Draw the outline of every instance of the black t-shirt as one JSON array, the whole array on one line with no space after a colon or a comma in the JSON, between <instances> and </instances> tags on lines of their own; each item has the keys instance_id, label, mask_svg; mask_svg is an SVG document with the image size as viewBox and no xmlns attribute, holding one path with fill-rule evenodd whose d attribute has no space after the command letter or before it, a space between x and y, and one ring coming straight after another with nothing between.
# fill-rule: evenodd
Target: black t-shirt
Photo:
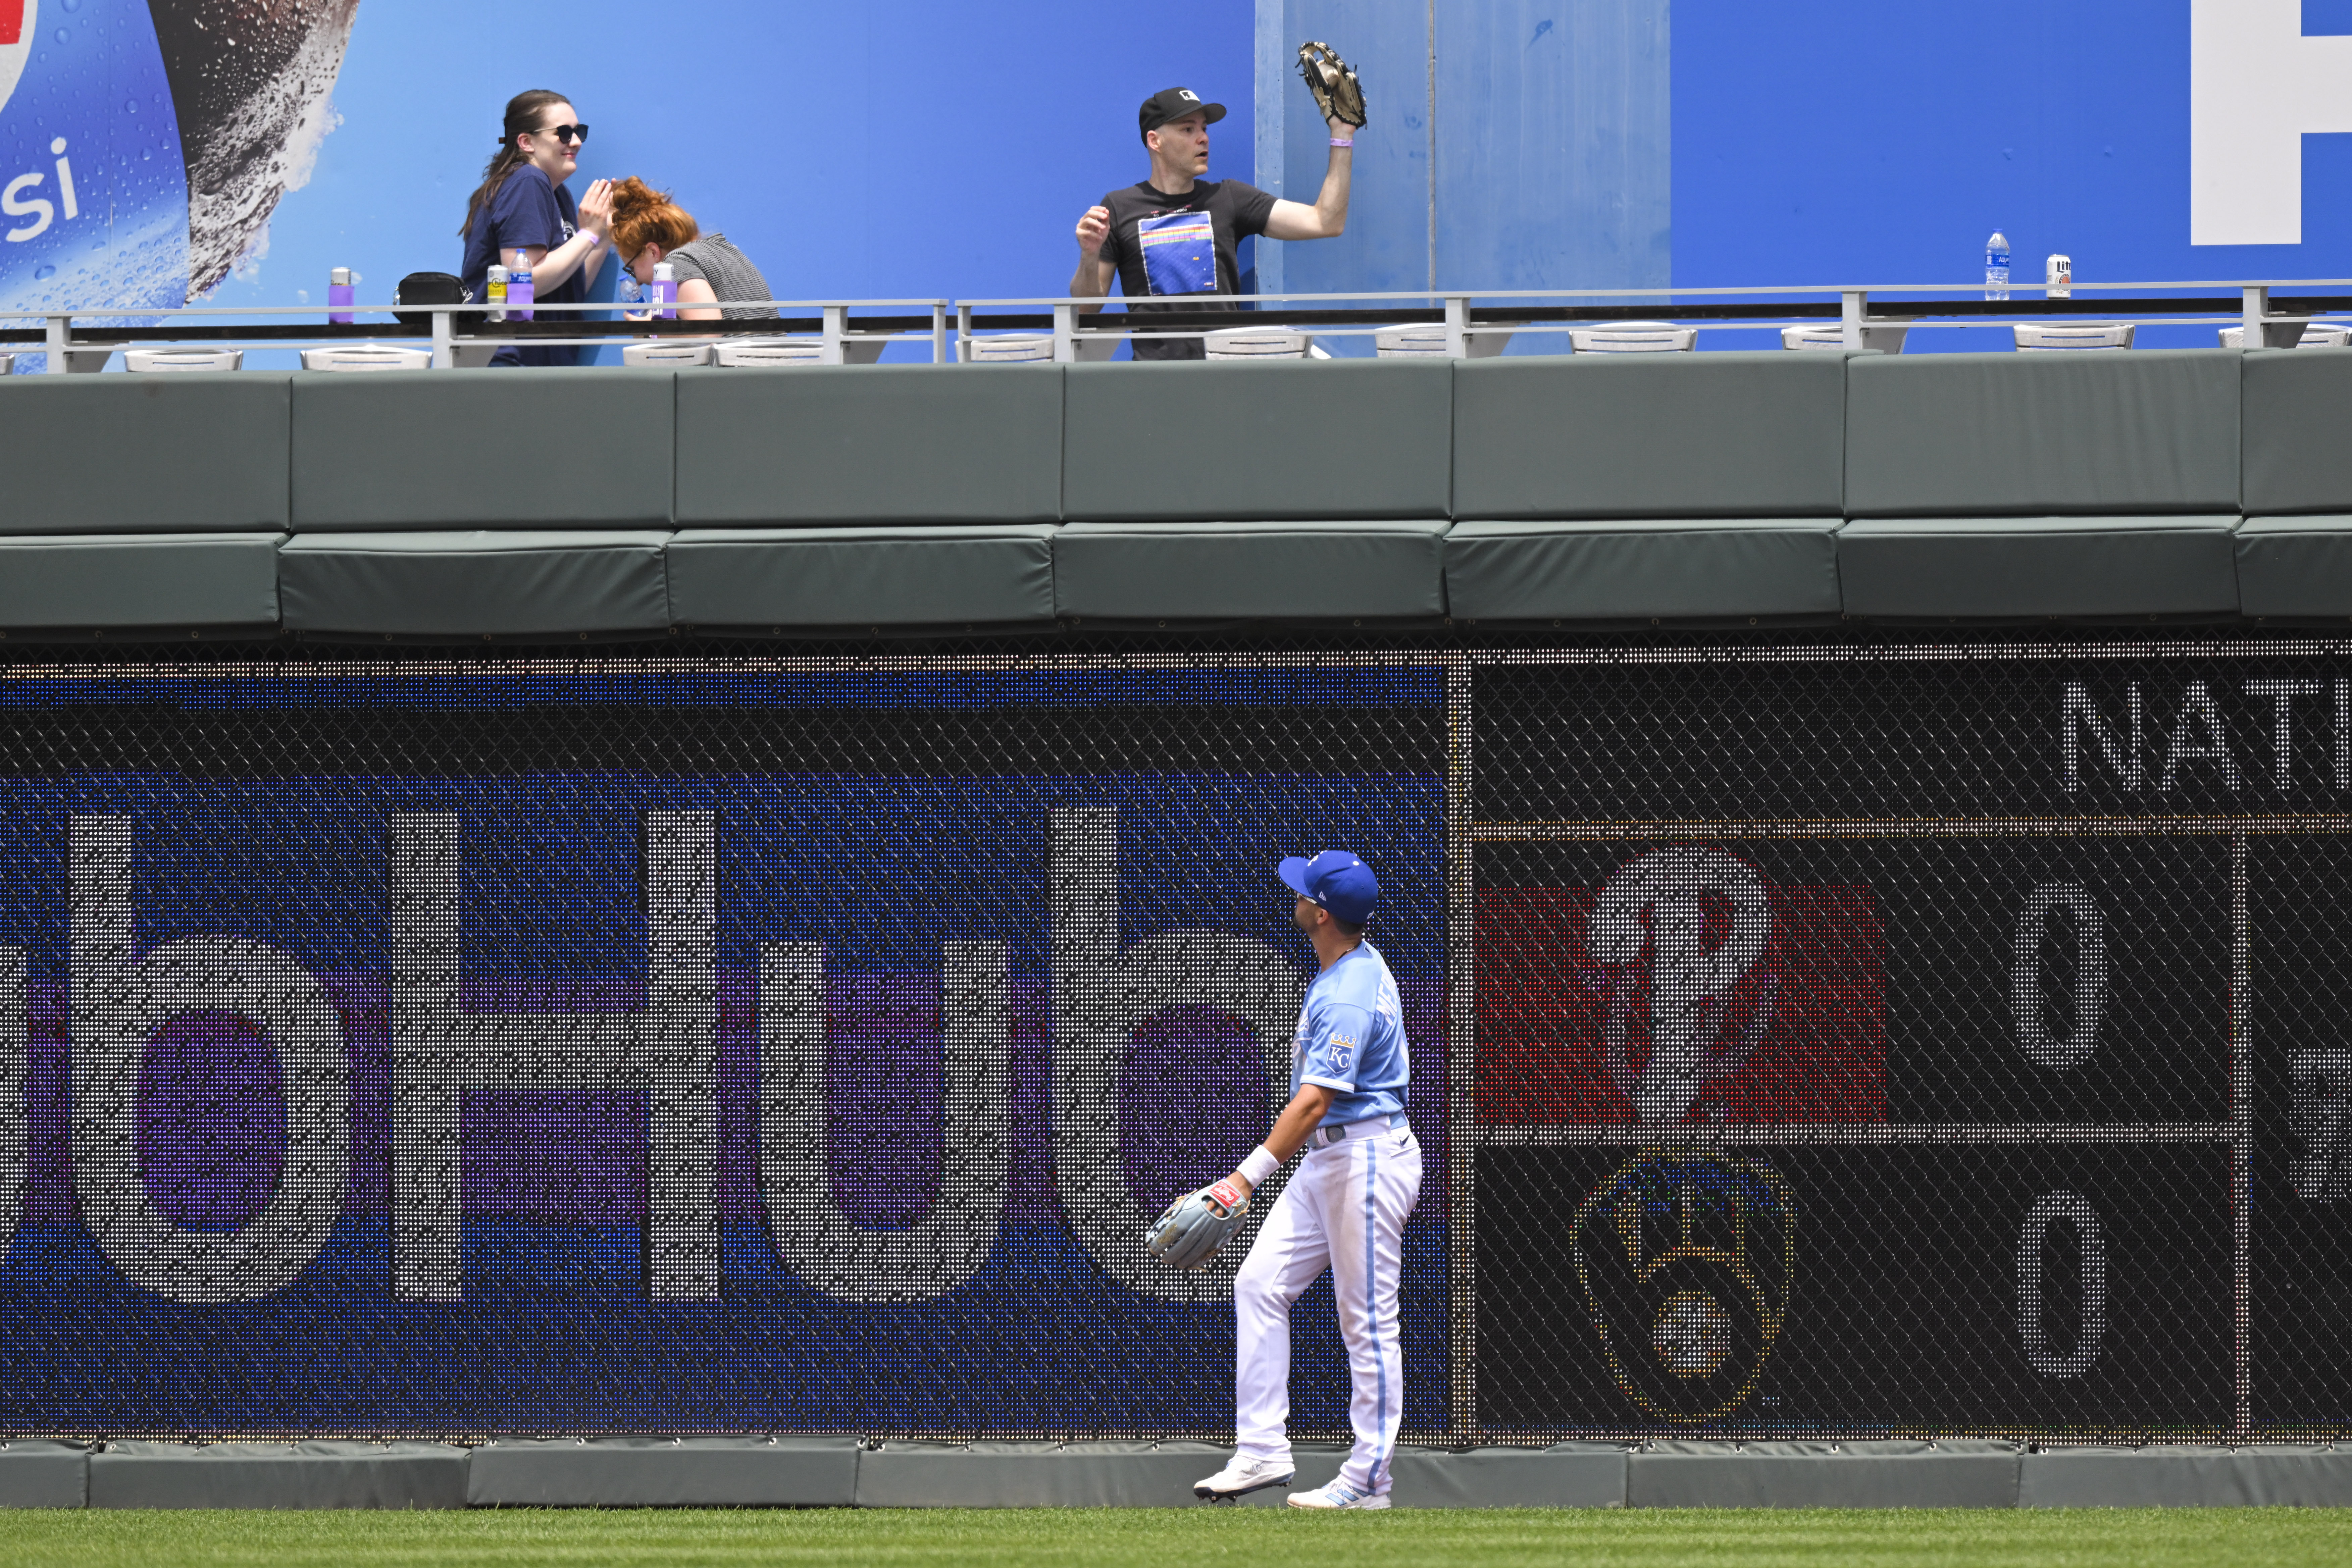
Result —
<instances>
[{"instance_id":1,"label":"black t-shirt","mask_svg":"<svg viewBox=\"0 0 2352 1568\"><path fill-rule=\"evenodd\" d=\"M1131 311L1149 311L1152 306L1139 302L1155 297L1238 293L1236 246L1240 238L1264 234L1276 198L1242 181L1198 182L1192 192L1181 197L1160 192L1145 182L1106 194L1100 204L1109 211L1109 231L1097 256L1115 265ZM1133 351L1137 359L1201 359L1206 355L1202 340L1195 339L1134 341ZM1183 309L1238 308L1187 298Z\"/></svg>"}]
</instances>

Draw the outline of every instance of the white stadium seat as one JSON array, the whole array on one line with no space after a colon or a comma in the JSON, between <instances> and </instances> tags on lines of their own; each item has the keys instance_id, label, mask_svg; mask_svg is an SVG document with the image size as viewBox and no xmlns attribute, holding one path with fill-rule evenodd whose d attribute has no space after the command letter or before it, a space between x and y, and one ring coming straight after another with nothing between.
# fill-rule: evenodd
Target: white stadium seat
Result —
<instances>
[{"instance_id":1,"label":"white stadium seat","mask_svg":"<svg viewBox=\"0 0 2352 1568\"><path fill-rule=\"evenodd\" d=\"M1696 329L1663 321L1630 321L1612 323L1594 329L1575 330L1569 333L1574 353L1627 353L1696 350Z\"/></svg>"},{"instance_id":2,"label":"white stadium seat","mask_svg":"<svg viewBox=\"0 0 2352 1568\"><path fill-rule=\"evenodd\" d=\"M2056 326L2020 323L2012 327L2014 345L2019 351L2071 351L2089 350L2127 350L2132 348L2136 329L2132 324L2092 324Z\"/></svg>"},{"instance_id":3,"label":"white stadium seat","mask_svg":"<svg viewBox=\"0 0 2352 1568\"><path fill-rule=\"evenodd\" d=\"M2306 324L2295 347L2304 349L2323 348L2346 348L2352 338L2352 324L2315 321ZM2243 344L2243 327L2239 326L2220 329L2220 346L2226 348L2238 348Z\"/></svg>"},{"instance_id":4,"label":"white stadium seat","mask_svg":"<svg viewBox=\"0 0 2352 1568\"><path fill-rule=\"evenodd\" d=\"M1209 333L1204 340L1207 358L1213 360L1244 359L1298 359L1309 357L1313 340L1311 335L1284 328L1244 328L1222 329Z\"/></svg>"},{"instance_id":5,"label":"white stadium seat","mask_svg":"<svg viewBox=\"0 0 2352 1568\"><path fill-rule=\"evenodd\" d=\"M243 350L124 350L123 354L126 371L136 373L186 371L235 371L242 369Z\"/></svg>"},{"instance_id":6,"label":"white stadium seat","mask_svg":"<svg viewBox=\"0 0 2352 1568\"><path fill-rule=\"evenodd\" d=\"M1438 356L1446 354L1446 328L1438 322L1379 329L1374 334L1375 353L1377 358ZM1511 330L1490 329L1465 333L1466 357L1474 359L1498 356L1513 337Z\"/></svg>"},{"instance_id":7,"label":"white stadium seat","mask_svg":"<svg viewBox=\"0 0 2352 1568\"><path fill-rule=\"evenodd\" d=\"M1843 329L1839 324L1825 324L1789 327L1781 329L1782 348L1789 350L1840 350L1844 347ZM1901 325L1865 325L1863 329L1863 345L1864 349L1888 353L1903 353L1908 328Z\"/></svg>"},{"instance_id":8,"label":"white stadium seat","mask_svg":"<svg viewBox=\"0 0 2352 1568\"><path fill-rule=\"evenodd\" d=\"M430 350L389 345L363 344L346 347L312 348L300 350L303 370L346 372L430 369L433 361Z\"/></svg>"},{"instance_id":9,"label":"white stadium seat","mask_svg":"<svg viewBox=\"0 0 2352 1568\"><path fill-rule=\"evenodd\" d=\"M714 349L710 342L663 340L627 343L623 346L624 366L709 366L714 362Z\"/></svg>"}]
</instances>

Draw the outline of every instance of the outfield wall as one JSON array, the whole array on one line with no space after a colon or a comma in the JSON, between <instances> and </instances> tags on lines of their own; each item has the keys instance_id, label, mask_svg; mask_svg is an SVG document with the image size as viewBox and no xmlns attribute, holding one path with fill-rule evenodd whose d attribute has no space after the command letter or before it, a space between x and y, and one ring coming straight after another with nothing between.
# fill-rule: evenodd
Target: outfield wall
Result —
<instances>
[{"instance_id":1,"label":"outfield wall","mask_svg":"<svg viewBox=\"0 0 2352 1568\"><path fill-rule=\"evenodd\" d=\"M1345 842L1375 862L1389 890L1376 936L1401 980L1429 1180L1405 1241L1406 1430L1418 1441L1538 1445L1579 1437L2286 1438L2334 1433L2351 1396L2341 1051L2352 664L2340 643L2179 635L1942 641L1864 637L1338 648L1308 639L762 654L718 645L603 655L19 658L0 681L13 784L0 815L8 1245L0 1422L16 1433L437 1437L626 1432L1213 1438L1230 1427L1231 1265L1177 1278L1141 1256L1142 1221L1263 1135L1306 972L1267 868L1287 850ZM1345 1370L1322 1286L1297 1316L1294 1422L1306 1434L1343 1428Z\"/></svg>"},{"instance_id":2,"label":"outfield wall","mask_svg":"<svg viewBox=\"0 0 2352 1568\"><path fill-rule=\"evenodd\" d=\"M499 377L22 378L4 395L0 711L0 1429L28 1435L485 1437L632 1432L1212 1441L1230 1429L1231 1267L1174 1278L1140 1256L1142 1221L1263 1135L1307 971L1268 869L1285 852L1345 843L1381 868L1430 1179L1405 1241L1406 1432L1417 1442L1537 1447L1587 1438L2299 1440L2333 1436L2348 1408L2344 801L2352 786L2352 473L2337 455L2352 355L2198 352L2031 357L1656 356L1653 361L562 373L530 384L606 440L569 467L518 468ZM1343 1357L1318 1286L1297 1318L1296 1427L1344 1427ZM1198 458L1139 477L1138 429Z\"/></svg>"}]
</instances>

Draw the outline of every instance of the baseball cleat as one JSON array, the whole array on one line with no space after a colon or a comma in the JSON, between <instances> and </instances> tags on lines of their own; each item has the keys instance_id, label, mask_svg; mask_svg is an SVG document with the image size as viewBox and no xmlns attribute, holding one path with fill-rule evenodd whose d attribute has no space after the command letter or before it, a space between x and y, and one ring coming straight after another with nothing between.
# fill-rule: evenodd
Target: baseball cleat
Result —
<instances>
[{"instance_id":1,"label":"baseball cleat","mask_svg":"<svg viewBox=\"0 0 2352 1568\"><path fill-rule=\"evenodd\" d=\"M1291 1496L1287 1500L1288 1506L1300 1509L1333 1510L1386 1510L1391 1506L1388 1494L1371 1494L1335 1479L1327 1485Z\"/></svg>"},{"instance_id":2,"label":"baseball cleat","mask_svg":"<svg viewBox=\"0 0 2352 1568\"><path fill-rule=\"evenodd\" d=\"M1223 1470L1194 1484L1195 1496L1206 1499L1232 1499L1270 1487L1288 1484L1295 1472L1289 1460L1251 1458L1237 1455Z\"/></svg>"}]
</instances>

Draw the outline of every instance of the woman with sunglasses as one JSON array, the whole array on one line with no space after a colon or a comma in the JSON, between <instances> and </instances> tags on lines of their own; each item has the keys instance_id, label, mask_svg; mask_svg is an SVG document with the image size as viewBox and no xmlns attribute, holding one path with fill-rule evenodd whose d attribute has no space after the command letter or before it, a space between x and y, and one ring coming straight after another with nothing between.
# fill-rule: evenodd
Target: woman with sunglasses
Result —
<instances>
[{"instance_id":1,"label":"woman with sunglasses","mask_svg":"<svg viewBox=\"0 0 2352 1568\"><path fill-rule=\"evenodd\" d=\"M611 182L597 180L577 204L562 185L577 168L577 152L589 131L562 94L537 89L517 96L507 105L501 142L470 203L461 234L467 244L461 275L475 301L488 299L488 271L492 265L530 267L535 300L541 304L581 304L602 267L612 223ZM501 366L573 365L580 361L577 349L568 346L518 345L501 349L490 362ZM563 312L546 319L569 321L582 319L579 312Z\"/></svg>"}]
</instances>

